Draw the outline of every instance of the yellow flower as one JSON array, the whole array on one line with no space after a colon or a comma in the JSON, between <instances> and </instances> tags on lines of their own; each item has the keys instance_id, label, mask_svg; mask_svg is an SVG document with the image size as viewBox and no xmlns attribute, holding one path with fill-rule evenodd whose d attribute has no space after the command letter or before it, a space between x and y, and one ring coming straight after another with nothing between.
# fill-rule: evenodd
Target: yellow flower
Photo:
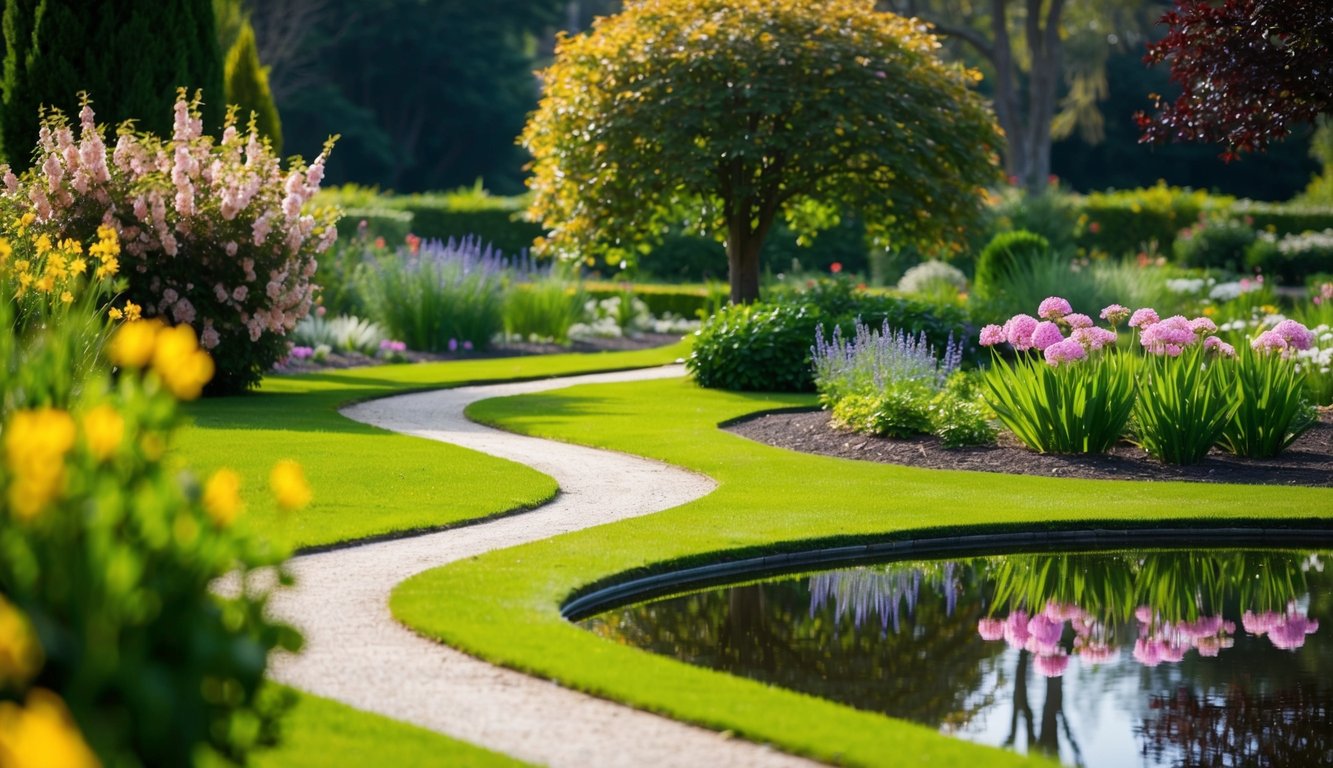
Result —
<instances>
[{"instance_id":1,"label":"yellow flower","mask_svg":"<svg viewBox=\"0 0 1333 768\"><path fill-rule=\"evenodd\" d=\"M116 408L109 404L104 403L93 408L83 415L84 438L90 453L100 461L107 461L115 455L122 444L125 428L125 420Z\"/></svg>"},{"instance_id":2,"label":"yellow flower","mask_svg":"<svg viewBox=\"0 0 1333 768\"><path fill-rule=\"evenodd\" d=\"M64 457L72 449L75 439L75 425L72 417L65 411L47 407L41 409L15 411L4 430L5 463L12 474L8 495L11 508L20 521L34 519L61 491L64 480Z\"/></svg>"},{"instance_id":3,"label":"yellow flower","mask_svg":"<svg viewBox=\"0 0 1333 768\"><path fill-rule=\"evenodd\" d=\"M156 338L162 327L157 321L136 321L123 324L110 341L108 352L111 362L118 366L129 368L145 368L153 359Z\"/></svg>"},{"instance_id":4,"label":"yellow flower","mask_svg":"<svg viewBox=\"0 0 1333 768\"><path fill-rule=\"evenodd\" d=\"M1263 304L1260 308L1263 313L1270 315L1275 314L1279 311L1276 306L1269 304Z\"/></svg>"},{"instance_id":5,"label":"yellow flower","mask_svg":"<svg viewBox=\"0 0 1333 768\"><path fill-rule=\"evenodd\" d=\"M199 349L193 329L187 325L179 325L163 330L158 334L153 359L153 367L171 392L180 400L193 400L201 394L203 386L211 379L214 372L214 365L210 355Z\"/></svg>"},{"instance_id":6,"label":"yellow flower","mask_svg":"<svg viewBox=\"0 0 1333 768\"><path fill-rule=\"evenodd\" d=\"M87 270L87 261L82 258L74 258L69 264L68 270L71 275L83 275Z\"/></svg>"},{"instance_id":7,"label":"yellow flower","mask_svg":"<svg viewBox=\"0 0 1333 768\"><path fill-rule=\"evenodd\" d=\"M119 267L118 260L112 256L104 259L94 272L94 276L99 279L114 276L117 272Z\"/></svg>"},{"instance_id":8,"label":"yellow flower","mask_svg":"<svg viewBox=\"0 0 1333 768\"><path fill-rule=\"evenodd\" d=\"M60 298L63 303L69 304L73 302L74 298L73 294L67 290L63 291Z\"/></svg>"},{"instance_id":9,"label":"yellow flower","mask_svg":"<svg viewBox=\"0 0 1333 768\"><path fill-rule=\"evenodd\" d=\"M12 247L8 240L0 237L0 266L6 263L12 254Z\"/></svg>"},{"instance_id":10,"label":"yellow flower","mask_svg":"<svg viewBox=\"0 0 1333 768\"><path fill-rule=\"evenodd\" d=\"M100 763L83 738L65 704L55 693L42 689L35 689L28 693L24 708L12 702L0 702L0 764L9 768L96 768Z\"/></svg>"},{"instance_id":11,"label":"yellow flower","mask_svg":"<svg viewBox=\"0 0 1333 768\"><path fill-rule=\"evenodd\" d=\"M41 234L34 242L35 251L38 255L42 255L51 250L52 246L52 243L50 239L46 234Z\"/></svg>"},{"instance_id":12,"label":"yellow flower","mask_svg":"<svg viewBox=\"0 0 1333 768\"><path fill-rule=\"evenodd\" d=\"M125 317L128 321L136 321L141 319L141 307L133 302L131 301L127 301L124 309Z\"/></svg>"},{"instance_id":13,"label":"yellow flower","mask_svg":"<svg viewBox=\"0 0 1333 768\"><path fill-rule=\"evenodd\" d=\"M300 464L289 459L280 461L275 465L270 474L270 486L276 498L279 508L286 511L295 511L307 506L312 498L312 492L307 482Z\"/></svg>"},{"instance_id":14,"label":"yellow flower","mask_svg":"<svg viewBox=\"0 0 1333 768\"><path fill-rule=\"evenodd\" d=\"M14 684L23 685L35 675L41 665L42 659L41 649L27 619L2 596L0 596L0 688L8 687Z\"/></svg>"},{"instance_id":15,"label":"yellow flower","mask_svg":"<svg viewBox=\"0 0 1333 768\"><path fill-rule=\"evenodd\" d=\"M229 527L244 509L239 493L241 481L240 476L233 470L222 468L217 471L209 478L204 487L202 500L206 511L211 519L220 527Z\"/></svg>"},{"instance_id":16,"label":"yellow flower","mask_svg":"<svg viewBox=\"0 0 1333 768\"><path fill-rule=\"evenodd\" d=\"M108 317L113 320L120 320L123 318L123 314L121 310L117 308L113 307L108 310Z\"/></svg>"},{"instance_id":17,"label":"yellow flower","mask_svg":"<svg viewBox=\"0 0 1333 768\"><path fill-rule=\"evenodd\" d=\"M1218 311L1216 307L1211 305L1206 307L1202 310L1204 316L1208 317L1212 317L1217 315Z\"/></svg>"}]
</instances>

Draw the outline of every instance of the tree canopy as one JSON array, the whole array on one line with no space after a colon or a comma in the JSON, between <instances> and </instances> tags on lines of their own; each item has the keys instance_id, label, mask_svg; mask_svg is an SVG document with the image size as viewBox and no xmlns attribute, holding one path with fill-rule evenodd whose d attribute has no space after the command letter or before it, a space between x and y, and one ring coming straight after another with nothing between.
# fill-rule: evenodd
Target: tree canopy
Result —
<instances>
[{"instance_id":1,"label":"tree canopy","mask_svg":"<svg viewBox=\"0 0 1333 768\"><path fill-rule=\"evenodd\" d=\"M1175 8L1161 19L1170 28L1163 39L1149 46L1145 61L1152 64L1168 63L1172 80L1183 89L1172 103L1160 95L1154 96L1154 114L1137 115L1143 141L1158 142L1171 140L1225 145L1224 159L1234 159L1244 152L1265 150L1270 143L1289 135L1293 124L1312 122L1319 115L1333 110L1333 6L1326 0L1227 0L1221 4L1207 0L1176 0Z\"/></svg>"},{"instance_id":2,"label":"tree canopy","mask_svg":"<svg viewBox=\"0 0 1333 768\"><path fill-rule=\"evenodd\" d=\"M531 212L551 233L540 247L567 257L599 254L614 263L654 244L666 229L683 221L727 244L733 302L752 301L758 294L759 248L779 216L805 235L837 223L838 212L861 212L871 233L897 245L918 245L929 251L960 240L966 225L981 207L985 184L997 179L998 129L989 110L970 88L978 75L937 59L938 42L921 22L874 10L874 0L640 0L618 15L601 19L589 33L559 41L554 64L543 75L545 94L520 139L533 155Z\"/></svg>"}]
</instances>

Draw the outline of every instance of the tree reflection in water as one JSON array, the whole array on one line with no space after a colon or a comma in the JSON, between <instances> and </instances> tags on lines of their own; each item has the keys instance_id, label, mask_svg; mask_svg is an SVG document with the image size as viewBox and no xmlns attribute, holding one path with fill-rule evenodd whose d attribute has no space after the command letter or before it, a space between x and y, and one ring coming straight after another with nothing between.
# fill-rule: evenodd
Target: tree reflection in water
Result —
<instances>
[{"instance_id":1,"label":"tree reflection in water","mask_svg":"<svg viewBox=\"0 0 1333 768\"><path fill-rule=\"evenodd\" d=\"M987 743L1050 754L1077 765L1119 764L1120 756L1139 753L1146 765L1332 765L1333 642L1319 639L1319 618L1333 611L1333 598L1320 554L1261 551L1152 552L985 557L953 562L896 563L772 579L630 606L582 622L600 635L695 663L906 719Z\"/></svg>"}]
</instances>

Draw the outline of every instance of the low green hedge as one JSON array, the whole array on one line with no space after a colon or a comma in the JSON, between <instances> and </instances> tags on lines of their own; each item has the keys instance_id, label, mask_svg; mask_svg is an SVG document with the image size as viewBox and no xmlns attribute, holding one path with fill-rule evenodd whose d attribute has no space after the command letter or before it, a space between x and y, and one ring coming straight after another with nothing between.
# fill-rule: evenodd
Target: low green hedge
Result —
<instances>
[{"instance_id":1,"label":"low green hedge","mask_svg":"<svg viewBox=\"0 0 1333 768\"><path fill-rule=\"evenodd\" d=\"M584 291L591 298L598 300L621 296L626 289L632 291L636 297L645 303L652 314L659 318L669 313L686 319L703 318L712 314L727 302L729 288L724 284L702 285L671 285L644 283L626 284L596 281L584 283Z\"/></svg>"},{"instance_id":2,"label":"low green hedge","mask_svg":"<svg viewBox=\"0 0 1333 768\"><path fill-rule=\"evenodd\" d=\"M1280 236L1333 229L1333 207L1240 200L1227 209L1227 215L1231 218L1241 220L1256 230Z\"/></svg>"},{"instance_id":3,"label":"low green hedge","mask_svg":"<svg viewBox=\"0 0 1333 768\"><path fill-rule=\"evenodd\" d=\"M403 243L407 235L413 232L413 214L408 211L385 208L346 208L337 223L339 239L350 239L363 234L370 239L383 238L386 244L395 245Z\"/></svg>"}]
</instances>

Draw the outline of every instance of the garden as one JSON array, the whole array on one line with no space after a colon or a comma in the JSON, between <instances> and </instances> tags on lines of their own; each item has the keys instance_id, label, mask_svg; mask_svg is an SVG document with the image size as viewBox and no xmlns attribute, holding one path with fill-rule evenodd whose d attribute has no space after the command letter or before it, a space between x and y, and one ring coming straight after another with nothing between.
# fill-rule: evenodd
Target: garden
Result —
<instances>
[{"instance_id":1,"label":"garden","mask_svg":"<svg viewBox=\"0 0 1333 768\"><path fill-rule=\"evenodd\" d=\"M508 153L522 154L521 194L493 194L483 182L392 192L368 168L409 167L412 153L440 154L423 179L473 170L435 137L377 135L336 79L361 38L398 25L406 47L464 21L449 12L394 7L340 39L335 3L176 2L119 10L125 28L170 27L150 94L92 58L72 70L45 57L52 42L93 51L110 31L79 26L73 0L48 0L41 11L7 1L0 138L0 569L0 766L659 765L1109 765L1128 753L1151 765L1329 763L1333 521L1333 104L1318 68L1332 59L1333 15L1313 1L1277 13L1260 2L1143 4L1162 29L1138 50L1173 78L1176 100L1142 94L1135 140L1204 142L1238 168L1301 138L1321 166L1280 200L1160 180L1081 191L1052 173L1052 136L1087 72L1052 78L1039 45L1023 56L1021 88L998 60L964 53L987 19L961 30L884 12L867 0L640 0L579 26L579 4L544 2L485 18L503 53L478 78L541 79ZM1254 45L1256 60L1221 91L1205 75L1247 24L1278 30ZM1077 58L1090 9L1076 3L1026 27L1061 38ZM300 25L315 30L302 60L276 43ZM348 129L292 156L334 114ZM324 81L287 80L321 54ZM362 69L358 78L404 79L396 70ZM316 120L302 88L323 94ZM440 122L467 137L465 117Z\"/></svg>"}]
</instances>

